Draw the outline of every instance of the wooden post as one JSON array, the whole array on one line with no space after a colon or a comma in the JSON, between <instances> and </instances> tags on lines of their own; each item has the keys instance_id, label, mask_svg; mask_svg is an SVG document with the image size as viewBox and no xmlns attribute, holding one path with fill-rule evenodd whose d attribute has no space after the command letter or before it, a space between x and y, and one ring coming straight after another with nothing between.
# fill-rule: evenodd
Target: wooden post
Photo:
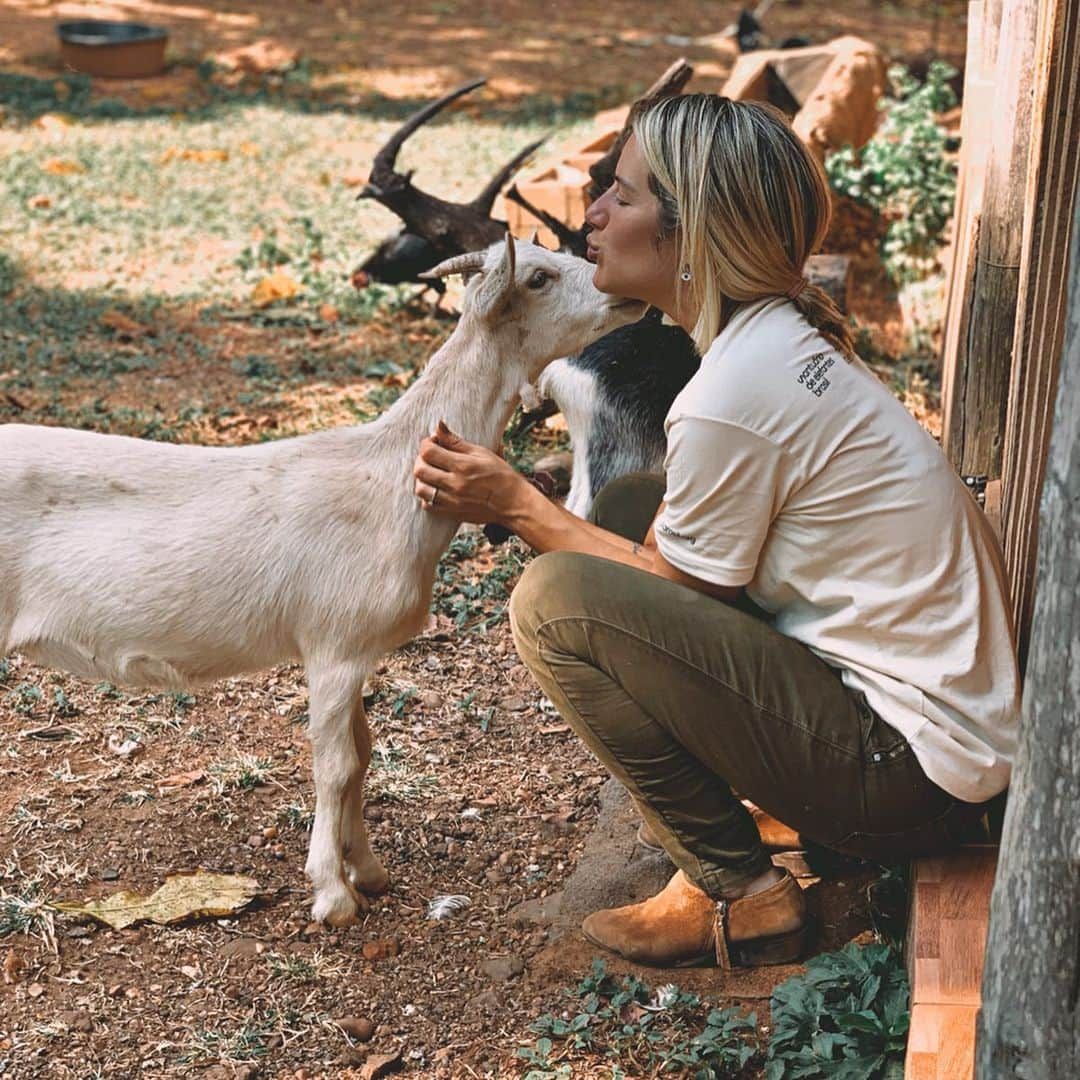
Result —
<instances>
[{"instance_id":1,"label":"wooden post","mask_svg":"<svg viewBox=\"0 0 1080 1080\"><path fill-rule=\"evenodd\" d=\"M1063 1078L1080 1076L1080 903L1080 850L1080 723L1080 542L1080 418L1080 202L1074 210L1064 334L1055 416L1043 492L1034 626L1024 696L1023 721L992 900L981 1013L977 1024L976 1077L984 1080L1002 1077Z\"/></svg>"},{"instance_id":2,"label":"wooden post","mask_svg":"<svg viewBox=\"0 0 1080 1080\"><path fill-rule=\"evenodd\" d=\"M996 0L985 0L983 36L986 71L992 70L994 87L989 150L986 160L982 213L976 242L974 271L968 294L958 300L967 310L963 335L956 344L956 359L946 403L945 450L962 476L976 478L976 483L1000 477L1020 264L1024 197L1031 115L1032 65L1038 6L1037 0L1006 0L995 22Z\"/></svg>"},{"instance_id":3,"label":"wooden post","mask_svg":"<svg viewBox=\"0 0 1080 1080\"><path fill-rule=\"evenodd\" d=\"M1002 531L1021 661L1025 661L1032 611L1038 532L1038 500L1042 489L1064 331L1066 295L1065 288L1073 207L1080 173L1080 7L1074 0L1068 3L1045 3L1039 21L1031 147L1025 203L1024 231L1003 469Z\"/></svg>"}]
</instances>

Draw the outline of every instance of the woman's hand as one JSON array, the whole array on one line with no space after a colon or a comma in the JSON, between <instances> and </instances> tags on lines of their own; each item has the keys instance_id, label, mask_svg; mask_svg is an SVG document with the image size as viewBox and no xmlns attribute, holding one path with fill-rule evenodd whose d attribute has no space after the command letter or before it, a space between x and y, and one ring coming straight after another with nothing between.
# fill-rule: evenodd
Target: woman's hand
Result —
<instances>
[{"instance_id":1,"label":"woman's hand","mask_svg":"<svg viewBox=\"0 0 1080 1080\"><path fill-rule=\"evenodd\" d=\"M415 492L425 510L479 524L493 522L504 523L517 505L524 488L528 489L528 482L496 454L481 446L467 442L451 432L440 419L436 432L423 440L414 466Z\"/></svg>"}]
</instances>

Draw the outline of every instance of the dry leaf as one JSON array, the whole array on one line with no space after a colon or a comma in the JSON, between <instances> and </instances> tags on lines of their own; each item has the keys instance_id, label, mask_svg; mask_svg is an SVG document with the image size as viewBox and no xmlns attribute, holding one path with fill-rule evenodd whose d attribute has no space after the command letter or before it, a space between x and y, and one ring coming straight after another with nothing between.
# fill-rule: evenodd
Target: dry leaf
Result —
<instances>
[{"instance_id":1,"label":"dry leaf","mask_svg":"<svg viewBox=\"0 0 1080 1080\"><path fill-rule=\"evenodd\" d=\"M81 174L86 172L85 167L78 162L66 159L52 158L43 163L42 170L50 174L59 175Z\"/></svg>"},{"instance_id":2,"label":"dry leaf","mask_svg":"<svg viewBox=\"0 0 1080 1080\"><path fill-rule=\"evenodd\" d=\"M48 195L42 194L38 194L30 197L27 201L27 207L32 210L35 209L44 209L51 206L51 199Z\"/></svg>"},{"instance_id":3,"label":"dry leaf","mask_svg":"<svg viewBox=\"0 0 1080 1080\"><path fill-rule=\"evenodd\" d=\"M277 271L260 281L253 291L252 301L256 306L264 307L277 301L291 299L299 294L302 290L302 286L283 271Z\"/></svg>"},{"instance_id":4,"label":"dry leaf","mask_svg":"<svg viewBox=\"0 0 1080 1080\"><path fill-rule=\"evenodd\" d=\"M19 977L24 966L23 962L19 954L13 949L9 949L5 957L2 970L3 980L4 984L10 985L18 981Z\"/></svg>"},{"instance_id":5,"label":"dry leaf","mask_svg":"<svg viewBox=\"0 0 1080 1080\"><path fill-rule=\"evenodd\" d=\"M554 724L542 727L538 729L538 734L543 735L559 734L568 732L571 730L569 725L565 724Z\"/></svg>"},{"instance_id":6,"label":"dry leaf","mask_svg":"<svg viewBox=\"0 0 1080 1080\"><path fill-rule=\"evenodd\" d=\"M166 164L175 159L202 164L227 161L229 157L229 151L222 149L200 149L169 147L162 154L159 160L159 164Z\"/></svg>"},{"instance_id":7,"label":"dry leaf","mask_svg":"<svg viewBox=\"0 0 1080 1080\"><path fill-rule=\"evenodd\" d=\"M159 793L174 789L189 786L198 782L205 777L205 771L200 769L173 774L157 782Z\"/></svg>"},{"instance_id":8,"label":"dry leaf","mask_svg":"<svg viewBox=\"0 0 1080 1080\"><path fill-rule=\"evenodd\" d=\"M239 152L243 155L249 157L259 157L261 152L258 145L249 141L243 141L238 147Z\"/></svg>"},{"instance_id":9,"label":"dry leaf","mask_svg":"<svg viewBox=\"0 0 1080 1080\"><path fill-rule=\"evenodd\" d=\"M102 900L82 903L61 901L53 905L59 912L89 916L116 929L121 929L142 921L169 924L195 917L219 917L231 914L245 907L258 893L260 887L255 879L237 875L221 875L199 872L189 875L172 875L154 892L147 896L128 891L120 891Z\"/></svg>"},{"instance_id":10,"label":"dry leaf","mask_svg":"<svg viewBox=\"0 0 1080 1080\"><path fill-rule=\"evenodd\" d=\"M139 323L116 309L109 309L100 316L99 322L103 325L112 329L122 336L131 337L141 336L151 332L149 328Z\"/></svg>"},{"instance_id":11,"label":"dry leaf","mask_svg":"<svg viewBox=\"0 0 1080 1080\"><path fill-rule=\"evenodd\" d=\"M332 304L324 303L318 308L318 314L321 320L328 323L336 323L339 318L339 312Z\"/></svg>"}]
</instances>

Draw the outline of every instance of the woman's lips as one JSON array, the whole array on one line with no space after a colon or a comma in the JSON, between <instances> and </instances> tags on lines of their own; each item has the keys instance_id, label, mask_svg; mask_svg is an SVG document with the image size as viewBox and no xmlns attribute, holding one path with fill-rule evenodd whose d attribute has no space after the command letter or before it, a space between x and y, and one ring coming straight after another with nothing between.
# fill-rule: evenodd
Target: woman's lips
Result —
<instances>
[{"instance_id":1,"label":"woman's lips","mask_svg":"<svg viewBox=\"0 0 1080 1080\"><path fill-rule=\"evenodd\" d=\"M598 249L590 245L586 249L586 259L591 262L597 262L599 253Z\"/></svg>"}]
</instances>

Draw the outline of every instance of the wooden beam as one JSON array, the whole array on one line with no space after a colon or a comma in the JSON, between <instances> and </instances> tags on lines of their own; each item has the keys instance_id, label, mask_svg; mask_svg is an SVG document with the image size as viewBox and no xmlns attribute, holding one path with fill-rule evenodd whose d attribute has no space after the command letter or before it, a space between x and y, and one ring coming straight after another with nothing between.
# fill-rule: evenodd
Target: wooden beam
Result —
<instances>
[{"instance_id":1,"label":"wooden beam","mask_svg":"<svg viewBox=\"0 0 1080 1080\"><path fill-rule=\"evenodd\" d=\"M988 150L984 172L983 205L975 242L974 270L967 293L958 298L966 313L962 334L955 343L956 357L945 408L945 451L962 476L994 479L1000 476L1017 299L1022 238L1022 218L1031 116L1032 72L1038 4L1035 0L1004 0L999 21L994 22L997 0L986 0L982 37L985 72L993 71L994 88Z\"/></svg>"},{"instance_id":2,"label":"wooden beam","mask_svg":"<svg viewBox=\"0 0 1080 1080\"><path fill-rule=\"evenodd\" d=\"M1003 470L1002 527L1004 548L1022 668L1026 661L1034 597L1039 499L1042 490L1064 334L1066 307L1065 287L1074 204L1080 175L1080 12L1076 3L1043 3L1037 40L1032 133L1024 214L1024 228L1013 366L1009 390Z\"/></svg>"}]
</instances>

